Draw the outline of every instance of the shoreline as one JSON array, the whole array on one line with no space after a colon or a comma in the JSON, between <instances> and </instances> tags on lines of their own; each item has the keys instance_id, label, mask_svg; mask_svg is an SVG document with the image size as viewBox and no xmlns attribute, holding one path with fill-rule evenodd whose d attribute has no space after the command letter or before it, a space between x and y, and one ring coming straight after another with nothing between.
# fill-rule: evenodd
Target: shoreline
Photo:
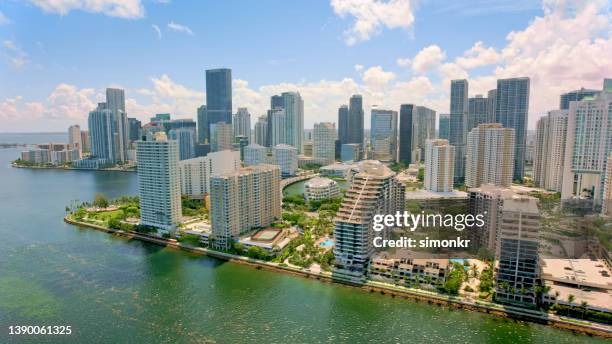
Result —
<instances>
[{"instance_id":1,"label":"shoreline","mask_svg":"<svg viewBox=\"0 0 612 344\"><path fill-rule=\"evenodd\" d=\"M207 256L227 261L250 266L256 269L262 269L295 275L307 278L316 279L324 283L333 283L347 287L357 288L365 292L376 292L393 297L400 297L433 304L471 311L476 311L514 320L536 323L587 335L605 338L612 338L612 326L570 318L562 317L553 314L523 309L515 307L496 304L485 301L473 301L454 296L446 295L424 290L411 289L375 281L368 281L364 282L343 278L328 272L317 273L304 269L300 269L273 263L199 247L195 247L177 242L133 232L127 232L73 220L68 215L64 217L64 222L72 225L94 229L117 236L172 248L195 254Z\"/></svg>"},{"instance_id":2,"label":"shoreline","mask_svg":"<svg viewBox=\"0 0 612 344\"><path fill-rule=\"evenodd\" d=\"M104 168L100 169L86 168L62 167L58 166L53 166L49 167L43 166L21 166L11 162L11 167L15 168L32 169L37 169L46 170L44 169L53 170L66 170L73 171L71 170L82 171L93 171L114 172L136 172L136 169L122 169Z\"/></svg>"}]
</instances>

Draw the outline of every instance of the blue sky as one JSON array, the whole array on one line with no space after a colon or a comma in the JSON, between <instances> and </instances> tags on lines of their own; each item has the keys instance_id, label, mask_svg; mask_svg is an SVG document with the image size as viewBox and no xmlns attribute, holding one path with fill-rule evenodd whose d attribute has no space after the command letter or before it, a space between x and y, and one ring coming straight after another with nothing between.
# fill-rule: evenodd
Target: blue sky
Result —
<instances>
[{"instance_id":1,"label":"blue sky","mask_svg":"<svg viewBox=\"0 0 612 344\"><path fill-rule=\"evenodd\" d=\"M554 107L560 91L583 86L600 86L602 77L610 76L612 67L593 62L584 70L577 61L570 66L558 55L582 43L601 60L610 48L610 16L605 2L538 1L447 1L375 0L288 1L266 0L183 1L97 0L9 1L0 4L0 131L64 130L71 122L83 124L92 105L101 98L103 89L110 85L127 89L129 115L145 119L157 112L171 112L178 117L194 117L196 105L204 102L204 69L220 67L232 67L235 84L234 107L247 106L255 118L264 112L270 95L285 90L302 91L306 105L306 128L321 120L335 121L337 107L346 101L352 92L364 93L366 106L377 105L394 108L401 103L425 104L442 113L448 111L448 79L463 77L470 79L470 96L492 88L496 77L532 76L532 112L536 115ZM570 25L588 24L584 34L567 34ZM548 73L561 67L563 75L548 78Z\"/></svg>"}]
</instances>

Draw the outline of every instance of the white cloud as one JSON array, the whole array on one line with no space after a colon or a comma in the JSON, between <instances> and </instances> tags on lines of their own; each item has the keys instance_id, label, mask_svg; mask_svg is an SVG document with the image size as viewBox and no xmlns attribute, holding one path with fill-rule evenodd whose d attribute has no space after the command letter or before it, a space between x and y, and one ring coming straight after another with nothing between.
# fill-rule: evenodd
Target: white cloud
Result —
<instances>
[{"instance_id":1,"label":"white cloud","mask_svg":"<svg viewBox=\"0 0 612 344\"><path fill-rule=\"evenodd\" d=\"M401 67L409 67L412 63L411 59L407 58L398 58L396 61L397 65Z\"/></svg>"},{"instance_id":2,"label":"white cloud","mask_svg":"<svg viewBox=\"0 0 612 344\"><path fill-rule=\"evenodd\" d=\"M65 15L74 10L79 10L92 13L101 13L113 17L128 19L142 18L144 15L144 8L140 0L28 0L34 5L49 13L56 13L61 15Z\"/></svg>"},{"instance_id":3,"label":"white cloud","mask_svg":"<svg viewBox=\"0 0 612 344\"><path fill-rule=\"evenodd\" d=\"M13 41L9 40L4 40L2 46L3 44L2 54L8 63L14 67L19 68L23 67L29 62L29 58L27 53L22 49Z\"/></svg>"},{"instance_id":4,"label":"white cloud","mask_svg":"<svg viewBox=\"0 0 612 344\"><path fill-rule=\"evenodd\" d=\"M366 86L373 90L380 91L385 87L395 78L395 74L392 72L384 71L381 66L375 66L368 69L363 73L362 78Z\"/></svg>"},{"instance_id":5,"label":"white cloud","mask_svg":"<svg viewBox=\"0 0 612 344\"><path fill-rule=\"evenodd\" d=\"M192 36L194 35L193 31L188 27L184 25L179 24L172 21L166 25L171 30L177 32L185 33Z\"/></svg>"},{"instance_id":6,"label":"white cloud","mask_svg":"<svg viewBox=\"0 0 612 344\"><path fill-rule=\"evenodd\" d=\"M158 25L152 24L152 28L153 28L157 35L157 38L160 39L162 38L162 33Z\"/></svg>"},{"instance_id":7,"label":"white cloud","mask_svg":"<svg viewBox=\"0 0 612 344\"><path fill-rule=\"evenodd\" d=\"M349 16L354 17L354 22L351 28L344 32L345 40L346 44L350 46L362 41L367 41L373 36L380 33L383 28L393 29L397 28L408 29L413 25L415 5L416 1L406 0L391 0L387 1L379 0L331 0L331 5L335 13L342 18Z\"/></svg>"},{"instance_id":8,"label":"white cloud","mask_svg":"<svg viewBox=\"0 0 612 344\"><path fill-rule=\"evenodd\" d=\"M470 69L482 66L494 64L498 63L501 59L501 55L493 48L484 46L483 42L479 41L472 46L469 50L465 51L464 55L456 58L455 63L459 66L465 69Z\"/></svg>"},{"instance_id":9,"label":"white cloud","mask_svg":"<svg viewBox=\"0 0 612 344\"><path fill-rule=\"evenodd\" d=\"M355 64L354 67L355 71L360 72L364 69L364 66L360 64Z\"/></svg>"},{"instance_id":10,"label":"white cloud","mask_svg":"<svg viewBox=\"0 0 612 344\"><path fill-rule=\"evenodd\" d=\"M2 25L6 25L10 23L11 21L6 17L2 11L0 11L0 26Z\"/></svg>"},{"instance_id":11,"label":"white cloud","mask_svg":"<svg viewBox=\"0 0 612 344\"><path fill-rule=\"evenodd\" d=\"M439 66L442 61L446 58L446 54L439 46L435 45L431 45L424 48L416 54L411 63L413 71L417 73L425 73Z\"/></svg>"}]
</instances>

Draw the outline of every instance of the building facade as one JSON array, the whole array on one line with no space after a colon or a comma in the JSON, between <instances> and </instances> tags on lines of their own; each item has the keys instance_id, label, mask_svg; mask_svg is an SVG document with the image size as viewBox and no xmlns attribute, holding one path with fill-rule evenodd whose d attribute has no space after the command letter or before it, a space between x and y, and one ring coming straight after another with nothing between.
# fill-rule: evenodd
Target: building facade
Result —
<instances>
[{"instance_id":1,"label":"building facade","mask_svg":"<svg viewBox=\"0 0 612 344\"><path fill-rule=\"evenodd\" d=\"M450 145L449 144L448 140L440 139L435 139L431 140L427 140L425 148L425 162L424 189L435 192L451 192L453 189L454 177L455 147Z\"/></svg>"},{"instance_id":2,"label":"building facade","mask_svg":"<svg viewBox=\"0 0 612 344\"><path fill-rule=\"evenodd\" d=\"M467 139L466 172L465 185L469 187L477 187L483 184L491 184L501 186L510 186L512 183L515 147L515 133L513 129L508 128L504 128L498 123L481 124L469 133Z\"/></svg>"}]
</instances>

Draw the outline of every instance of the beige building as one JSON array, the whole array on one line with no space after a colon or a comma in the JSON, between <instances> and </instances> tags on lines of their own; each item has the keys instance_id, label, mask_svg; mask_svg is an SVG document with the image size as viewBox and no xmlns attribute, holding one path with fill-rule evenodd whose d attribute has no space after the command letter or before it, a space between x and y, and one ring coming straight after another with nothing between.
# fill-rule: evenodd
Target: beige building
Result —
<instances>
[{"instance_id":1,"label":"beige building","mask_svg":"<svg viewBox=\"0 0 612 344\"><path fill-rule=\"evenodd\" d=\"M323 122L319 123L314 124L312 147L312 156L315 162L322 165L332 164L335 160L335 141L337 136L335 124L328 122Z\"/></svg>"},{"instance_id":2,"label":"beige building","mask_svg":"<svg viewBox=\"0 0 612 344\"><path fill-rule=\"evenodd\" d=\"M340 190L337 182L331 179L327 178L316 177L309 180L304 184L305 196L306 201L318 201L332 198L340 196Z\"/></svg>"},{"instance_id":3,"label":"beige building","mask_svg":"<svg viewBox=\"0 0 612 344\"><path fill-rule=\"evenodd\" d=\"M451 192L453 189L455 150L454 146L449 145L448 140L442 139L436 139L432 140L427 140L425 144L425 160L424 189L435 192Z\"/></svg>"},{"instance_id":4,"label":"beige building","mask_svg":"<svg viewBox=\"0 0 612 344\"><path fill-rule=\"evenodd\" d=\"M515 141L515 133L514 129L508 128L503 128L501 124L497 123L490 123L488 124L480 124L467 135L466 172L465 184L469 187L477 187L483 184L492 184L502 186L511 186L514 167Z\"/></svg>"},{"instance_id":5,"label":"beige building","mask_svg":"<svg viewBox=\"0 0 612 344\"><path fill-rule=\"evenodd\" d=\"M240 152L236 151L222 151L218 152L212 152L203 157L200 157L179 161L178 165L181 184L181 194L194 198L200 198L209 193L210 187L210 179L212 175L227 173L240 170Z\"/></svg>"},{"instance_id":6,"label":"beige building","mask_svg":"<svg viewBox=\"0 0 612 344\"><path fill-rule=\"evenodd\" d=\"M568 114L568 110L555 110L549 112L548 115L542 118L537 122L536 131L536 137L534 145L533 178L537 186L550 190L560 192L562 187L563 177L563 167L565 155Z\"/></svg>"},{"instance_id":7,"label":"beige building","mask_svg":"<svg viewBox=\"0 0 612 344\"><path fill-rule=\"evenodd\" d=\"M254 228L268 226L276 219L281 218L281 207L280 170L278 166L265 164L261 164L242 168L237 171L216 175L211 178L210 194L212 231L213 237L211 244L213 247L226 249L231 247L232 242L238 240L240 235Z\"/></svg>"}]
</instances>

